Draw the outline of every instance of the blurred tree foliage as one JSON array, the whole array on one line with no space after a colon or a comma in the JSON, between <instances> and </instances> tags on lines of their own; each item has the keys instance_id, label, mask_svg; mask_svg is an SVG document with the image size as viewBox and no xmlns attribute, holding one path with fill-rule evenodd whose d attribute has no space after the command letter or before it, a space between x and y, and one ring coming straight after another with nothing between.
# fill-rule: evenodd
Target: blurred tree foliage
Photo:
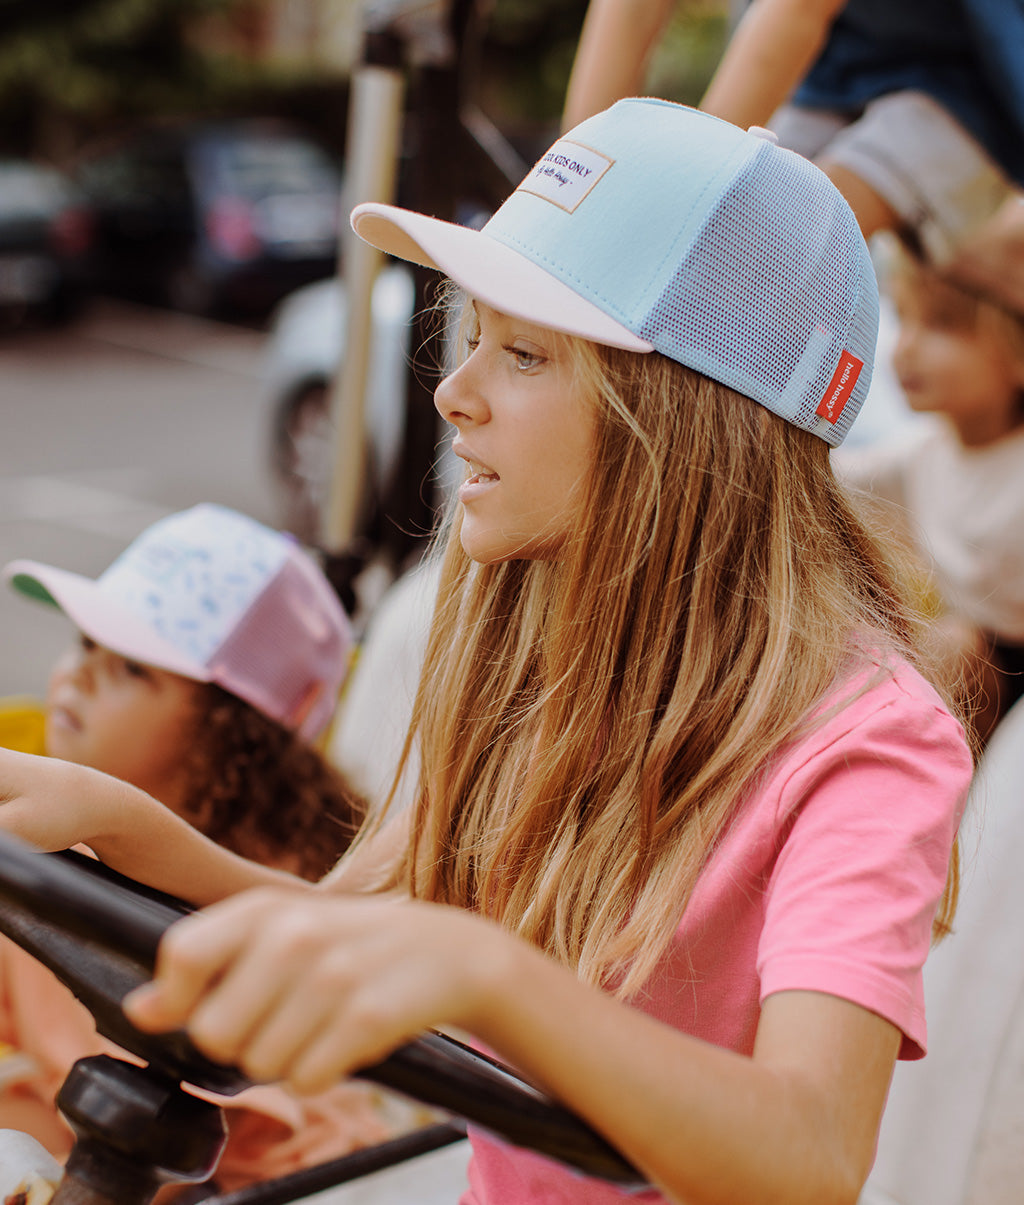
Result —
<instances>
[{"instance_id":1,"label":"blurred tree foliage","mask_svg":"<svg viewBox=\"0 0 1024 1205\"><path fill-rule=\"evenodd\" d=\"M169 114L244 111L266 97L261 107L274 109L273 94L297 87L298 70L277 68L218 48L207 48L195 32L228 13L244 19L245 11L259 8L250 0L0 0L0 149L57 160L65 158L82 139L139 118Z\"/></svg>"},{"instance_id":2,"label":"blurred tree foliage","mask_svg":"<svg viewBox=\"0 0 1024 1205\"><path fill-rule=\"evenodd\" d=\"M338 133L346 83L336 70L309 64L271 64L241 52L239 43L217 39L216 30L228 24L244 33L247 20L258 26L261 12L274 3L287 4L290 0L0 0L0 149L58 160L66 158L83 139L134 119L169 114L269 112L294 117L314 127L328 113L332 134ZM479 0L486 17L478 67L470 84L475 99L500 127L545 141L558 118L588 0ZM724 44L727 0L682 0L652 65L649 92L692 103L698 100Z\"/></svg>"},{"instance_id":3,"label":"blurred tree foliage","mask_svg":"<svg viewBox=\"0 0 1024 1205\"><path fill-rule=\"evenodd\" d=\"M493 0L485 50L486 68L481 73L480 89L482 106L500 123L557 123L588 0ZM727 36L728 0L680 0L652 61L647 90L651 94L693 105L699 101L719 58Z\"/></svg>"}]
</instances>

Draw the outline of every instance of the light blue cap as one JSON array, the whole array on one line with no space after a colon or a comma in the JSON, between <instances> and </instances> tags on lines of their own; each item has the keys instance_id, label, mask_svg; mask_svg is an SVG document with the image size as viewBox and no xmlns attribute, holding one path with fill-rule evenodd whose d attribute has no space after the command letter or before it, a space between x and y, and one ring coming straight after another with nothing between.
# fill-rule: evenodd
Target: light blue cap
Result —
<instances>
[{"instance_id":1,"label":"light blue cap","mask_svg":"<svg viewBox=\"0 0 1024 1205\"><path fill-rule=\"evenodd\" d=\"M386 252L443 271L474 297L503 312L601 343L641 352L657 351L743 393L833 446L842 442L868 391L878 320L877 286L869 255L851 209L828 178L806 159L778 146L762 131L746 131L694 109L658 100L629 98L581 123L552 146L480 232L391 206L364 203L352 212L356 234Z\"/></svg>"}]
</instances>

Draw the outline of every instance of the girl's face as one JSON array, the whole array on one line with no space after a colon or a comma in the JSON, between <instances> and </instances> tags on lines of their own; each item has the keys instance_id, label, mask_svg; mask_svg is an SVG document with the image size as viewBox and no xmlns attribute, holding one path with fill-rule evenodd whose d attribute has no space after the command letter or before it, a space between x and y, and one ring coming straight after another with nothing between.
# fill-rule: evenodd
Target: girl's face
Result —
<instances>
[{"instance_id":1,"label":"girl's face","mask_svg":"<svg viewBox=\"0 0 1024 1205\"><path fill-rule=\"evenodd\" d=\"M909 405L916 411L943 414L952 422L964 444L977 445L997 440L1019 424L1020 391L1024 388L1024 371L998 339L981 329L965 314L962 304L939 283L933 292L920 285L904 283L893 292L899 319L899 331L892 362Z\"/></svg>"},{"instance_id":2,"label":"girl's face","mask_svg":"<svg viewBox=\"0 0 1024 1205\"><path fill-rule=\"evenodd\" d=\"M200 684L178 675L128 660L81 634L78 645L68 650L52 669L47 697L46 744L49 755L104 771L137 786L176 810L185 786L182 770L187 743L191 738Z\"/></svg>"},{"instance_id":3,"label":"girl's face","mask_svg":"<svg viewBox=\"0 0 1024 1205\"><path fill-rule=\"evenodd\" d=\"M457 429L452 450L468 464L468 474L458 493L463 507L461 542L467 554L477 562L490 563L514 559L555 559L577 522L580 493L593 464L597 424L596 409L577 382L570 340L546 328L475 303L479 335L471 341L469 358L436 389L435 404L440 414Z\"/></svg>"}]
</instances>

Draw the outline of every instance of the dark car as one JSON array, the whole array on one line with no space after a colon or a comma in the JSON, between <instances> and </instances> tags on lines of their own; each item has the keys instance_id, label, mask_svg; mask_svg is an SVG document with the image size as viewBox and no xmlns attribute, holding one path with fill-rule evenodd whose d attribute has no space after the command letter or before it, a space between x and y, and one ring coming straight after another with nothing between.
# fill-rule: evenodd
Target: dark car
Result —
<instances>
[{"instance_id":1,"label":"dark car","mask_svg":"<svg viewBox=\"0 0 1024 1205\"><path fill-rule=\"evenodd\" d=\"M30 316L55 322L71 316L77 307L82 262L90 244L92 228L91 218L69 180L53 168L14 158L0 158L0 326L13 326Z\"/></svg>"},{"instance_id":2,"label":"dark car","mask_svg":"<svg viewBox=\"0 0 1024 1205\"><path fill-rule=\"evenodd\" d=\"M195 313L237 312L261 315L295 287L335 272L341 175L337 161L304 134L279 122L245 121L146 126L81 156L74 175L96 218L96 234L90 262L90 280L96 289L164 303Z\"/></svg>"}]
</instances>

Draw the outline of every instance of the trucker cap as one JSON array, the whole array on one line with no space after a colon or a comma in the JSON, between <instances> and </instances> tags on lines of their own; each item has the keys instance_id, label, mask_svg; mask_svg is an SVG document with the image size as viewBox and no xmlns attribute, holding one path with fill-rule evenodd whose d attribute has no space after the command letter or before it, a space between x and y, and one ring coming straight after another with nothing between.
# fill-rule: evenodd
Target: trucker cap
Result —
<instances>
[{"instance_id":1,"label":"trucker cap","mask_svg":"<svg viewBox=\"0 0 1024 1205\"><path fill-rule=\"evenodd\" d=\"M13 560L2 573L19 593L61 609L85 635L122 656L202 682L215 682L271 718L311 740L331 718L354 643L348 619L331 586L314 561L290 537L218 504L201 504L153 523L96 579L28 560Z\"/></svg>"},{"instance_id":2,"label":"trucker cap","mask_svg":"<svg viewBox=\"0 0 1024 1205\"><path fill-rule=\"evenodd\" d=\"M642 353L657 351L729 386L834 446L843 440L868 391L878 320L877 286L867 247L847 202L821 170L799 155L776 145L768 131L747 131L692 108L658 100L632 98L589 118L557 141L480 231L388 205L367 202L353 209L352 226L360 237L385 252L444 272L472 296L497 310L593 341Z\"/></svg>"}]
</instances>

